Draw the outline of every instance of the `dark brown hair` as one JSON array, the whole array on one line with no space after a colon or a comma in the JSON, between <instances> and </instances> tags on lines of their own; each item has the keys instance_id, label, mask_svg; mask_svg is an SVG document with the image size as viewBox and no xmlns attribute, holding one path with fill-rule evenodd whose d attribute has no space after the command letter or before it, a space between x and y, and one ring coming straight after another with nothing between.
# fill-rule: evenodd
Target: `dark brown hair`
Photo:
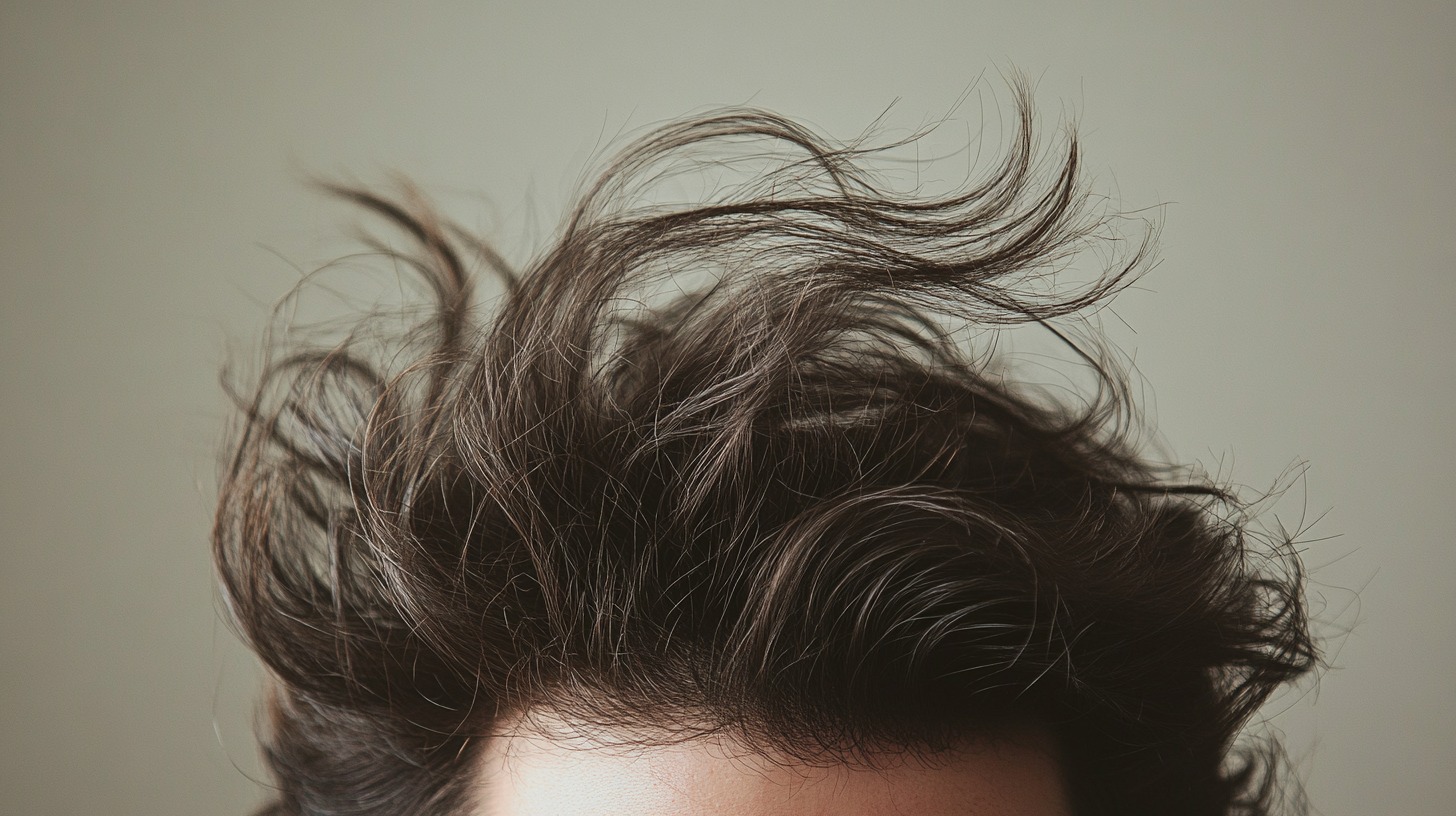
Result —
<instances>
[{"instance_id":1,"label":"dark brown hair","mask_svg":"<svg viewBox=\"0 0 1456 816\"><path fill-rule=\"evenodd\" d=\"M1089 208L1075 138L1049 173L1040 168L1028 92L1018 87L1019 130L1002 163L964 191L933 198L892 192L868 168L875 151L832 144L789 120L755 109L728 109L667 124L629 146L583 196L549 248L519 274L482 242L441 220L418 194L330 188L402 230L415 250L379 249L432 287L432 313L391 352L361 341L281 351L269 360L256 388L236 389L243 419L223 480L214 547L229 613L274 680L266 755L279 787L268 814L453 814L464 806L479 738L509 713L549 705L582 722L728 731L804 759L852 758L870 746L925 750L1008 719L1041 721L1059 735L1079 814L1266 814L1279 787L1268 745L1237 747L1236 737L1271 692L1315 663L1290 536L1256 531L1237 497L1187 470L1156 463L1139 449L1129 388L1110 354L1065 332L1063 321L1104 302L1147 265L1150 236L1086 284L1068 287L1052 275L1088 244L1111 247L1110 219ZM1097 385L1075 399L1026 383L986 345L956 343L947 327L1039 324L1080 355ZM756 179L684 206L651 203L651 183L727 156L761 162ZM478 317L471 267L499 276L505 291L489 321Z\"/></svg>"}]
</instances>

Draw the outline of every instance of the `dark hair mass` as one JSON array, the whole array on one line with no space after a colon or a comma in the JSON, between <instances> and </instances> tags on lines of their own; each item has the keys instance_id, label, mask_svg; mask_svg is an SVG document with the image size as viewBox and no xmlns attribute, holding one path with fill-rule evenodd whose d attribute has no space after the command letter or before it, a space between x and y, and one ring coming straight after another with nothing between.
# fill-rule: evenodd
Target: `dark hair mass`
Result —
<instances>
[{"instance_id":1,"label":"dark hair mass","mask_svg":"<svg viewBox=\"0 0 1456 816\"><path fill-rule=\"evenodd\" d=\"M874 151L838 146L775 114L735 108L671 123L634 142L582 197L550 248L521 273L406 190L395 200L359 188L331 188L405 232L416 249L388 253L433 288L432 313L390 357L359 341L279 352L255 389L236 389L243 419L223 479L214 550L231 617L274 679L265 755L279 786L267 814L459 814L481 738L509 714L547 705L585 723L666 725L685 735L722 730L807 761L850 760L880 746L925 751L1010 720L1043 722L1059 736L1078 814L1267 814L1280 788L1272 750L1235 741L1270 692L1314 665L1298 560L1287 536L1252 533L1244 504L1206 479L1149 461L1132 442L1133 404L1113 358L1058 331L1056 323L1104 302L1148 264L1151 237L1082 287L1054 286L1053 274L1090 243L1106 241L1110 219L1090 214L1074 137L1052 173L1039 166L1028 93L1020 91L1018 135L986 179L946 197L893 193L865 168ZM1089 397L1059 400L1016 379L992 354L971 352L940 325L948 320L978 328L1040 323L1081 353L1099 385ZM749 147L764 164L754 181L690 205L652 204L643 196L653 182ZM488 322L479 319L470 268L480 266L501 278L505 291Z\"/></svg>"}]
</instances>

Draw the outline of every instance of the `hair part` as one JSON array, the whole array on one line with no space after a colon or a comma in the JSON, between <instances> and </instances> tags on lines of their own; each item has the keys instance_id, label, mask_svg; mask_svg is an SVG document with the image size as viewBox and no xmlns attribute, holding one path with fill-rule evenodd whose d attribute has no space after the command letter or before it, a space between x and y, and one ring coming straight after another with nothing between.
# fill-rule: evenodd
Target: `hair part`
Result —
<instances>
[{"instance_id":1,"label":"hair part","mask_svg":"<svg viewBox=\"0 0 1456 816\"><path fill-rule=\"evenodd\" d=\"M376 248L429 284L431 316L407 337L408 364L357 343L276 349L254 388L233 388L242 416L223 478L213 544L229 614L274 680L266 756L280 787L269 814L459 813L478 740L511 714L545 706L579 723L726 732L803 759L851 758L887 746L919 751L1020 718L1048 724L1061 740L1080 814L1266 814L1279 788L1268 750L1239 748L1237 736L1270 693L1315 665L1298 560L1288 537L1259 533L1239 498L1202 478L1148 460L1132 441L1136 413L1122 372L1098 346L1072 342L1056 323L1103 304L1150 263L1154 230L1089 284L1061 286L1055 274L1087 247L1105 245L1111 219L1091 212L1074 134L1051 173L1040 167L1029 90L1017 84L1017 135L989 175L948 196L923 198L886 189L868 168L876 150L835 144L778 115L730 108L667 124L628 146L577 204L548 249L518 273L481 240L443 221L412 188L392 198L352 186L327 188L401 230L415 250ZM1084 400L1052 400L940 327L946 318L979 328L1039 324L1071 344L1098 381ZM746 144L781 159L753 181L693 205L650 204L651 183ZM505 295L485 320L472 295L477 266L502 279Z\"/></svg>"}]
</instances>

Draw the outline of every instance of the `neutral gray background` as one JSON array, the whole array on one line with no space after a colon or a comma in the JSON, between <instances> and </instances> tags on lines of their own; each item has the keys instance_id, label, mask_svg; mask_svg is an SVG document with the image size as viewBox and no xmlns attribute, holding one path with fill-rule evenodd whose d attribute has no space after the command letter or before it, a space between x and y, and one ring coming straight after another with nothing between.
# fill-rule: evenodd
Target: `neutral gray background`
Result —
<instances>
[{"instance_id":1,"label":"neutral gray background","mask_svg":"<svg viewBox=\"0 0 1456 816\"><path fill-rule=\"evenodd\" d=\"M0 8L0 384L0 680L0 812L8 814L240 814L261 798L251 732L257 668L218 619L206 543L224 404L214 374L228 353L246 350L296 271L329 257L352 214L303 191L304 170L378 181L404 170L522 261L549 230L575 185L617 135L712 105L749 102L786 112L838 137L855 137L896 99L884 123L892 136L944 114L968 87L972 93L934 143L949 149L977 134L1006 94L1001 72L1016 67L1036 76L1044 123L1077 116L1097 187L1127 209L1164 203L1163 265L1117 303L1122 341L1148 381L1162 432L1178 454L1262 487L1306 459L1312 467L1277 508L1292 523L1322 515L1306 553L1334 667L1269 708L1321 813L1446 816L1456 800L1456 569L1450 539L1456 493L1451 424L1453 400L1456 5L1449 3L1113 3L545 2L428 4L5 2ZM936 165L954 182L965 157Z\"/></svg>"}]
</instances>

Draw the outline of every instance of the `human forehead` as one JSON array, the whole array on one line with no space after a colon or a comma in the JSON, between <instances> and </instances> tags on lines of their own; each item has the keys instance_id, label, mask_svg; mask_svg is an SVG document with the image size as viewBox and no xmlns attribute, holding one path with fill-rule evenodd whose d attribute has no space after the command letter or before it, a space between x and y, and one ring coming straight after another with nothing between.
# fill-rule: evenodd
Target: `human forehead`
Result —
<instances>
[{"instance_id":1,"label":"human forehead","mask_svg":"<svg viewBox=\"0 0 1456 816\"><path fill-rule=\"evenodd\" d=\"M632 745L632 734L594 732L594 737L520 726L489 739L480 756L473 816L911 816L1070 816L1071 811L1052 737L1032 729L966 744L927 761L911 755L897 756L869 765L795 763L766 758L723 736L700 737L664 744Z\"/></svg>"}]
</instances>

